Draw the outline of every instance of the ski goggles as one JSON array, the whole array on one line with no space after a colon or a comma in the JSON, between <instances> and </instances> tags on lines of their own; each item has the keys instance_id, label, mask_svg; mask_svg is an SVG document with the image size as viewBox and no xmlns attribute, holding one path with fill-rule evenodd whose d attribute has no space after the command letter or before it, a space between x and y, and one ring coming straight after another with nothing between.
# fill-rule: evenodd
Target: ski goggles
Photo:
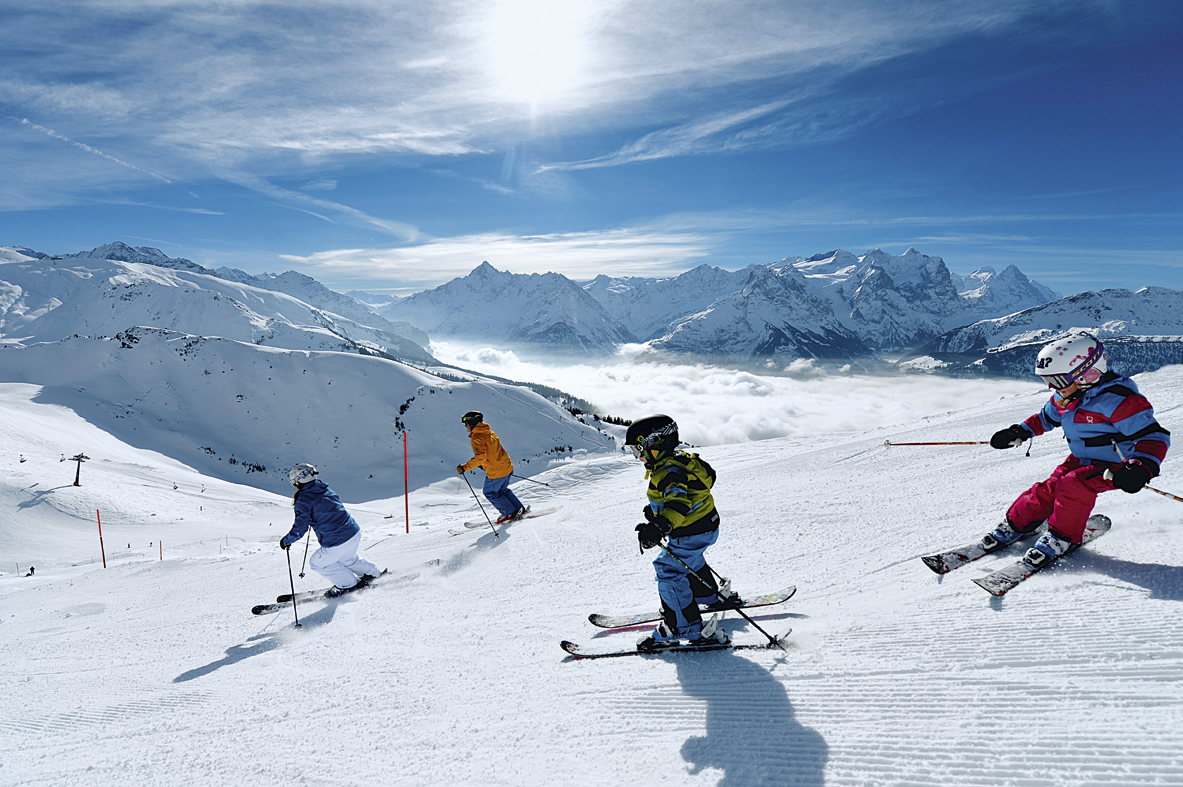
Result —
<instances>
[{"instance_id":1,"label":"ski goggles","mask_svg":"<svg viewBox=\"0 0 1183 787\"><path fill-rule=\"evenodd\" d=\"M631 451L634 457L639 460L643 458L644 452L640 446L636 445L630 445L628 446Z\"/></svg>"},{"instance_id":2,"label":"ski goggles","mask_svg":"<svg viewBox=\"0 0 1183 787\"><path fill-rule=\"evenodd\" d=\"M1056 375L1041 375L1042 379L1046 382L1048 387L1057 390L1062 390L1071 386L1075 381L1071 375L1066 375L1058 374Z\"/></svg>"}]
</instances>

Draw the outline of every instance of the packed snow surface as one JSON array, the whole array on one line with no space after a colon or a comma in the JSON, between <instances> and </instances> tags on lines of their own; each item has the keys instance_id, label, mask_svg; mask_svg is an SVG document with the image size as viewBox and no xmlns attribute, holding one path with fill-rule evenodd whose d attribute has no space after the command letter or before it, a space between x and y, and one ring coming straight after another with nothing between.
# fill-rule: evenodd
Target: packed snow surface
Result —
<instances>
[{"instance_id":1,"label":"packed snow surface","mask_svg":"<svg viewBox=\"0 0 1183 787\"><path fill-rule=\"evenodd\" d=\"M587 623L587 614L638 612L657 605L650 553L640 556L633 531L644 498L645 474L632 458L610 453L556 461L514 490L535 509L558 508L548 516L451 537L448 530L482 517L462 480L448 479L397 498L349 503L364 530L363 553L396 578L344 599L300 604L298 630L291 609L256 618L249 609L289 590L289 569L301 573L302 543L285 554L276 545L292 521L290 499L207 476L165 456L129 446L60 405L39 402L35 384L0 384L0 526L4 534L0 584L0 783L7 785L925 785L1145 785L1183 783L1183 504L1151 492L1104 494L1095 509L1115 522L1111 533L997 600L969 581L1019 556L1014 550L937 578L918 557L975 539L998 522L1011 499L1062 461L1067 449L1058 436L1036 438L1029 455L979 446L885 447L883 442L981 440L1039 408L1043 392L1013 393L890 428L702 448L720 476L714 491L724 522L709 562L746 595L797 585L792 601L752 617L771 633L791 628L788 650L670 654L597 661L572 661L558 647L562 638L597 647L630 646L645 629L604 632ZM1136 378L1165 427L1183 434L1183 367L1170 367ZM1171 455L1154 487L1183 494L1183 461ZM738 642L762 640L752 626L730 612L722 624ZM325 585L308 572L294 580L299 591ZM82 447L91 458L80 468L67 460Z\"/></svg>"}]
</instances>

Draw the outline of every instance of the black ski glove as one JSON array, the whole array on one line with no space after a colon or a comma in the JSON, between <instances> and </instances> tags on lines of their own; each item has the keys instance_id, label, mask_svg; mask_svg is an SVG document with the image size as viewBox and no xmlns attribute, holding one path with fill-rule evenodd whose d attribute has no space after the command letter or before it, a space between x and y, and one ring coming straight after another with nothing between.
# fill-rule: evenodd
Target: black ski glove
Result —
<instances>
[{"instance_id":1,"label":"black ski glove","mask_svg":"<svg viewBox=\"0 0 1183 787\"><path fill-rule=\"evenodd\" d=\"M1111 471L1110 476L1114 486L1128 493L1135 493L1141 490L1150 480L1152 476L1150 470L1136 460L1127 460Z\"/></svg>"},{"instance_id":2,"label":"black ski glove","mask_svg":"<svg viewBox=\"0 0 1183 787\"><path fill-rule=\"evenodd\" d=\"M1009 427L995 433L990 440L990 445L996 449L1006 449L1019 446L1030 436L1025 430L1017 424L1014 424Z\"/></svg>"},{"instance_id":3,"label":"black ski glove","mask_svg":"<svg viewBox=\"0 0 1183 787\"><path fill-rule=\"evenodd\" d=\"M663 520L656 518L652 521L638 524L635 529L637 533L641 550L643 551L658 545L669 533L671 529L668 523Z\"/></svg>"},{"instance_id":4,"label":"black ski glove","mask_svg":"<svg viewBox=\"0 0 1183 787\"><path fill-rule=\"evenodd\" d=\"M647 505L643 509L643 515L647 522L653 522L658 518L651 506Z\"/></svg>"},{"instance_id":5,"label":"black ski glove","mask_svg":"<svg viewBox=\"0 0 1183 787\"><path fill-rule=\"evenodd\" d=\"M281 548L285 551L289 549L291 545L287 541L287 536L281 538L280 543Z\"/></svg>"}]
</instances>

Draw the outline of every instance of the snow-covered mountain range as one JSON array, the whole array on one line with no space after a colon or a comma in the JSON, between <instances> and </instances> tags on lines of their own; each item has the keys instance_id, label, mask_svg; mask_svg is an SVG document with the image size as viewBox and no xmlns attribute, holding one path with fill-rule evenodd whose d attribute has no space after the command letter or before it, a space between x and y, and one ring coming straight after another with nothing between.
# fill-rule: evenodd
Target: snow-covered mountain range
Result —
<instances>
[{"instance_id":1,"label":"snow-covered mountain range","mask_svg":"<svg viewBox=\"0 0 1183 787\"><path fill-rule=\"evenodd\" d=\"M412 295L377 310L383 316L416 325L434 336L469 339L555 351L593 353L609 351L621 343L636 342L636 337L578 284L564 276L554 273L523 275L499 271L484 261L466 277L458 278L436 288Z\"/></svg>"},{"instance_id":2,"label":"snow-covered mountain range","mask_svg":"<svg viewBox=\"0 0 1183 787\"><path fill-rule=\"evenodd\" d=\"M731 272L704 265L673 278L599 277L581 284L554 274L526 276L500 272L485 262L469 275L379 309L382 314L415 324L436 336L545 344L554 347L607 349L623 341L645 341L653 352L742 360L769 358L849 358L915 346L980 319L1004 315L1057 298L1056 292L1031 281L1012 265L999 274L985 267L965 277L952 275L941 258L924 255L912 248L897 257L877 249L860 256L839 250L807 258L796 257Z\"/></svg>"},{"instance_id":3,"label":"snow-covered mountain range","mask_svg":"<svg viewBox=\"0 0 1183 787\"><path fill-rule=\"evenodd\" d=\"M1085 331L1102 338L1111 365L1128 375L1183 362L1183 291L1148 286L1133 293L1122 288L1081 293L995 319L985 320L948 332L921 348L904 362L904 366L959 375L977 376L983 374L1022 376L1030 373L1039 350L1049 341L1068 334Z\"/></svg>"},{"instance_id":4,"label":"snow-covered mountain range","mask_svg":"<svg viewBox=\"0 0 1183 787\"><path fill-rule=\"evenodd\" d=\"M437 336L557 349L610 350L630 336L646 345L646 356L743 363L808 359L861 359L905 355L905 370L1029 377L1028 349L1008 354L1004 347L1043 341L1084 329L1104 335L1130 374L1154 369L1183 359L1183 292L1159 288L1141 291L1109 290L1066 297L1030 279L1012 264L999 272L985 266L964 277L951 272L942 259L910 249L898 256L876 249L859 256L840 250L729 271L703 265L669 279L601 276L582 284L555 274L525 276L498 271L486 262L467 276L380 308L382 314L415 324Z\"/></svg>"},{"instance_id":5,"label":"snow-covered mountain range","mask_svg":"<svg viewBox=\"0 0 1183 787\"><path fill-rule=\"evenodd\" d=\"M294 290L324 304L340 297L298 274L232 280L189 263L121 245L59 258L15 248L0 248L0 381L41 385L38 401L63 405L132 445L166 455L208 475L277 491L287 490L287 468L304 460L334 471L337 491L351 500L395 495L403 484L401 436L406 432L417 456L417 487L455 475L455 465L472 455L459 415L468 410L482 410L491 422L521 424L503 438L523 474L531 472L530 464L580 452L612 450L616 445L606 434L575 419L565 410L530 390L478 376L430 372L434 360L422 346L394 332L395 325L353 302L353 314L365 323L317 307L280 289Z\"/></svg>"}]
</instances>

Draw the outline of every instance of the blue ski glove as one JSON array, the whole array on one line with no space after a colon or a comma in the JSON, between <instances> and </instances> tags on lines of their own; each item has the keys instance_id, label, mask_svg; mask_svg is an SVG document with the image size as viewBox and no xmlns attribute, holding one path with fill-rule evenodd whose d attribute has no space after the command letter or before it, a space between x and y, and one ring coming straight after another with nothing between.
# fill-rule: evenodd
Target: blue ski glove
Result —
<instances>
[{"instance_id":1,"label":"blue ski glove","mask_svg":"<svg viewBox=\"0 0 1183 787\"><path fill-rule=\"evenodd\" d=\"M652 521L638 524L635 529L637 533L641 550L643 551L658 545L669 534L671 529L668 523L663 520L656 518Z\"/></svg>"}]
</instances>

